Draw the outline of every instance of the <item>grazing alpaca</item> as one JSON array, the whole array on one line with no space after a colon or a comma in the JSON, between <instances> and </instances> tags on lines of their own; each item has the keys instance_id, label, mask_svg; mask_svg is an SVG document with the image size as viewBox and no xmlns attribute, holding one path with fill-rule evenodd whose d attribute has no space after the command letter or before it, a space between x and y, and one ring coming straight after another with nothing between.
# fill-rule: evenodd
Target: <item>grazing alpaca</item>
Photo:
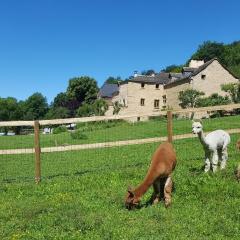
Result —
<instances>
[{"instance_id":1,"label":"grazing alpaca","mask_svg":"<svg viewBox=\"0 0 240 240\"><path fill-rule=\"evenodd\" d=\"M139 205L141 197L144 195L151 185L153 185L154 192L152 196L152 201L154 204L158 202L164 197L165 205L167 208L171 202L171 196L173 181L172 183L171 175L176 165L176 155L174 150L172 144L165 142L160 145L152 156L152 160L146 176L144 180L138 187L133 190L128 190L127 195L125 200L125 204L126 208L130 210Z\"/></svg>"},{"instance_id":2,"label":"grazing alpaca","mask_svg":"<svg viewBox=\"0 0 240 240\"><path fill-rule=\"evenodd\" d=\"M218 160L221 159L221 163L220 168L223 169L226 167L227 160L228 158L227 147L230 142L230 137L228 133L222 130L216 130L212 132L211 132L205 137L203 133L203 127L201 123L202 122L195 122L193 121L192 127L192 131L194 134L198 134L200 141L203 146L205 153L205 172L209 171L212 164L212 168L213 172L216 172L218 163Z\"/></svg>"}]
</instances>

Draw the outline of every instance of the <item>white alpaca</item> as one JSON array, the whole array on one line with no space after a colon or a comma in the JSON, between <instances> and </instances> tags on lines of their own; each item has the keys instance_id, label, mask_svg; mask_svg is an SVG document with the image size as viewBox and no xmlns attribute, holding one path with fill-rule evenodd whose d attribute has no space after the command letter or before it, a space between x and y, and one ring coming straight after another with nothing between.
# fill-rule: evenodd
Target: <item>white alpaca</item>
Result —
<instances>
[{"instance_id":1,"label":"white alpaca","mask_svg":"<svg viewBox=\"0 0 240 240\"><path fill-rule=\"evenodd\" d=\"M228 158L227 147L230 142L230 137L228 133L222 130L216 130L212 132L211 132L205 137L203 133L203 127L201 123L199 122L195 122L193 121L192 127L192 131L194 134L198 134L200 141L203 146L205 153L205 172L209 171L212 164L212 168L213 172L216 172L218 163L218 160L221 159L221 162L220 169L224 169L226 166L227 160Z\"/></svg>"}]
</instances>

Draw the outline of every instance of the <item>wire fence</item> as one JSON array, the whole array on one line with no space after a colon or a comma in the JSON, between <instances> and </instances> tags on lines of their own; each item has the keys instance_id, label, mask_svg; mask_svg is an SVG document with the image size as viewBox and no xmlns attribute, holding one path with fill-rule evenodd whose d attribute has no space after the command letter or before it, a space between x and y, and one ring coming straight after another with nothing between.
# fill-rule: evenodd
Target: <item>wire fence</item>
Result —
<instances>
[{"instance_id":1,"label":"wire fence","mask_svg":"<svg viewBox=\"0 0 240 240\"><path fill-rule=\"evenodd\" d=\"M192 118L202 119L205 133L218 129L224 129L231 134L232 142L230 146L230 155L235 156L235 143L240 135L240 118L238 111L240 104L215 107L176 111L170 111L147 115L116 116L108 117L95 117L54 120L48 120L24 122L0 122L0 128L5 130L0 138L0 181L5 182L34 180L38 183L42 179L50 179L59 176L65 177L75 175L81 175L93 171L100 171L107 168L114 168L117 163L118 168L129 166L132 164L129 159L133 157L137 158L139 154L146 154L147 164L157 144L167 140L174 143L179 159L184 158L203 159L203 150L196 136L191 133ZM194 148L199 149L189 156L188 148ZM143 145L146 151L143 153L139 151Z\"/></svg>"}]
</instances>

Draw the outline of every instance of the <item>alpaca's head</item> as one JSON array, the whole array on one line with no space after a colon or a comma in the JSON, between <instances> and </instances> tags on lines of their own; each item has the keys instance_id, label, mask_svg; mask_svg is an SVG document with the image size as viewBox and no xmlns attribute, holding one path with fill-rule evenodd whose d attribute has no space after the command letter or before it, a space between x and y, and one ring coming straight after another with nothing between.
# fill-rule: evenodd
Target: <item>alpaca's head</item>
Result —
<instances>
[{"instance_id":1,"label":"alpaca's head","mask_svg":"<svg viewBox=\"0 0 240 240\"><path fill-rule=\"evenodd\" d=\"M140 199L136 197L133 191L129 189L127 192L125 200L125 207L129 210L133 210L133 209L138 207L140 203Z\"/></svg>"},{"instance_id":2,"label":"alpaca's head","mask_svg":"<svg viewBox=\"0 0 240 240\"><path fill-rule=\"evenodd\" d=\"M203 128L202 124L200 123L202 122L197 122L193 121L192 126L192 132L193 134L197 134L201 132Z\"/></svg>"}]
</instances>

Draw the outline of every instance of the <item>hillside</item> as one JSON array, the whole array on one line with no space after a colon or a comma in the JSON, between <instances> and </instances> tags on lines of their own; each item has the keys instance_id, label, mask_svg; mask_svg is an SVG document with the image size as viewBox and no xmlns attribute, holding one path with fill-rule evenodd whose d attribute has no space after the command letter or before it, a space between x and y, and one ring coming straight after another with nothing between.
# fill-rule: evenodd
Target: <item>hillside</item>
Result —
<instances>
[{"instance_id":1,"label":"hillside","mask_svg":"<svg viewBox=\"0 0 240 240\"><path fill-rule=\"evenodd\" d=\"M238 77L240 78L240 41L236 41L230 44L225 44L216 42L206 41L198 47L197 51L189 58L185 64L181 65L172 65L165 68L164 71L169 72L180 72L183 66L187 66L191 59L200 60L204 60L205 62L210 60L213 58L217 57L219 61L233 73Z\"/></svg>"},{"instance_id":2,"label":"hillside","mask_svg":"<svg viewBox=\"0 0 240 240\"><path fill-rule=\"evenodd\" d=\"M240 77L240 41L236 41L230 44L226 44L214 42L207 41L200 45L197 51L192 56L189 60L194 59L198 60L202 59L205 61L207 61L215 57L217 57L222 64L224 65L231 71L239 77Z\"/></svg>"}]
</instances>

